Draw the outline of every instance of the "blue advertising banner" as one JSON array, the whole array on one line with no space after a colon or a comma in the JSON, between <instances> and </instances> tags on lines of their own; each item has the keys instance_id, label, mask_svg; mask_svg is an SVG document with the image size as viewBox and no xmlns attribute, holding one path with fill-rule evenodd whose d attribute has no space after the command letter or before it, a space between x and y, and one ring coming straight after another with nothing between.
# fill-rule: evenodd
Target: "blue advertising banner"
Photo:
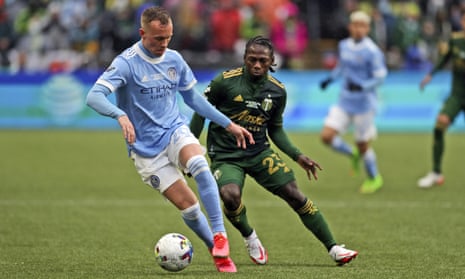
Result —
<instances>
[{"instance_id":1,"label":"blue advertising banner","mask_svg":"<svg viewBox=\"0 0 465 279\"><path fill-rule=\"evenodd\" d=\"M85 99L87 92L98 77L100 73L78 73L74 74L26 74L14 75L0 74L0 129L113 129L118 128L117 121L99 115L85 105ZM446 72L438 73L422 93L419 89L419 83L424 73L399 71L390 73L384 84L379 88L379 108L377 118L378 127L380 131L398 132L407 131L430 131L434 124L435 119L444 99L448 96L450 88L450 74ZM288 130L295 131L318 131L322 126L329 107L337 101L340 86L337 82L333 84L324 92L319 89L319 81L327 76L327 72L317 71L286 71L282 70L275 74L276 78L284 83L288 92L288 102L285 114L285 125ZM198 80L197 89L201 92L218 71L196 71L196 76ZM465 131L465 123L462 114L456 121L450 130L459 131ZM190 117L192 111L180 100L181 110ZM110 96L113 102L115 96Z\"/></svg>"}]
</instances>

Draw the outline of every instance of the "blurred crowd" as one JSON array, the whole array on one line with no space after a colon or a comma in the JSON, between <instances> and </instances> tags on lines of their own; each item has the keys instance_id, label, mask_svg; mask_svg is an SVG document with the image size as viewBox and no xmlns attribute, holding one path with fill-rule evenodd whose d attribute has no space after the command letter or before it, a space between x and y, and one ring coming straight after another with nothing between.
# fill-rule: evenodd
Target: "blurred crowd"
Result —
<instances>
[{"instance_id":1,"label":"blurred crowd","mask_svg":"<svg viewBox=\"0 0 465 279\"><path fill-rule=\"evenodd\" d=\"M0 0L0 66L3 71L16 72L98 70L107 66L116 55L139 39L138 31L140 14L147 6L162 5L171 12L175 24L174 35L170 47L181 52L193 68L219 68L240 65L245 42L251 37L260 34L271 38L276 48L278 67L294 69L331 68L337 60L336 49L337 41L347 36L346 28L350 12L359 9L369 12L373 17L371 36L386 53L389 68L426 69L437 59L438 47L447 43L450 33L460 29L460 11L465 8L465 0L402 0L394 1L380 0L368 1L346 0L156 0L149 1L139 0Z\"/></svg>"}]
</instances>

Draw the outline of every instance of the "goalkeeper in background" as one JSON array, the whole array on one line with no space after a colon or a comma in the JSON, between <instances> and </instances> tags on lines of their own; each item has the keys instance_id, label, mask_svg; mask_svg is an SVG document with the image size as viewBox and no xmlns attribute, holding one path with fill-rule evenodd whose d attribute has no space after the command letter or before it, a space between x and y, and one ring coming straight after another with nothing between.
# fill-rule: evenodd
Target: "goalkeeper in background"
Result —
<instances>
[{"instance_id":1,"label":"goalkeeper in background","mask_svg":"<svg viewBox=\"0 0 465 279\"><path fill-rule=\"evenodd\" d=\"M331 73L329 77L321 82L320 86L323 91L336 78L342 75L343 81L338 103L331 108L325 120L321 136L323 143L329 146L334 150L347 156L352 159L352 167L355 175L359 172L360 160L363 160L368 177L361 186L360 192L365 194L374 193L383 186L383 180L378 170L376 155L369 142L376 137L375 117L377 102L377 96L376 89L383 81L387 74L383 53L375 43L367 36L370 29L370 17L362 11L356 11L351 14L349 28L350 37L341 41L339 45L339 61L337 66ZM344 141L340 135L348 129L350 125L354 126L356 149Z\"/></svg>"},{"instance_id":2,"label":"goalkeeper in background","mask_svg":"<svg viewBox=\"0 0 465 279\"><path fill-rule=\"evenodd\" d=\"M431 72L424 77L420 84L420 89L423 90L426 85L431 81L433 75L442 68L450 61L452 62L452 84L451 93L444 103L440 111L436 121L433 133L433 163L432 170L423 177L418 180L418 186L421 188L429 188L435 185L440 185L444 183L444 177L442 173L441 164L444 151L444 134L447 129L461 111L465 111L465 22L465 12L462 12L461 19L462 31L453 33L449 41L448 46L442 54L440 59Z\"/></svg>"},{"instance_id":3,"label":"goalkeeper in background","mask_svg":"<svg viewBox=\"0 0 465 279\"><path fill-rule=\"evenodd\" d=\"M235 228L239 230L243 237L250 257L256 264L267 264L267 253L255 231L250 225L246 213L246 208L242 201L242 196L246 174L250 175L259 184L267 190L281 198L296 212L307 229L311 231L326 248L331 258L341 265L349 262L357 256L358 252L347 249L336 243L325 219L316 205L299 190L293 172L275 151L271 149L269 139L283 152L298 163L306 172L309 179L317 177L317 172L320 167L317 163L306 156L290 142L283 128L283 114L286 103L286 91L284 85L268 73L274 63L274 48L269 39L257 35L246 43L244 57L244 66L224 72L215 77L204 92L209 102L233 121L245 128L253 134L256 144L247 146L247 149L241 150L235 147L235 139L220 128L216 123L210 122L208 130L207 141L208 154L212 162L211 168L220 190L220 195L223 202L225 215ZM195 112L190 126L193 134L199 137L204 125L204 118Z\"/></svg>"}]
</instances>

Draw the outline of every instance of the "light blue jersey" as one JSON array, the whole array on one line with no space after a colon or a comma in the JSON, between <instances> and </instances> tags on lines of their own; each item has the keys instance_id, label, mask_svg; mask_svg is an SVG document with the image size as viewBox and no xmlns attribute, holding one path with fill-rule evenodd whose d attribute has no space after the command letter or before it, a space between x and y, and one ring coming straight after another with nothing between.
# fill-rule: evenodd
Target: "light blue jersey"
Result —
<instances>
[{"instance_id":1,"label":"light blue jersey","mask_svg":"<svg viewBox=\"0 0 465 279\"><path fill-rule=\"evenodd\" d=\"M351 114L357 114L366 112L369 110L375 110L377 103L377 96L376 89L383 81L387 74L387 69L385 65L384 56L382 52L370 38L366 37L357 43L351 38L344 39L340 42L338 47L339 55L339 61L337 66L331 73L331 78L343 77L342 87L339 98L339 106L345 111ZM349 90L349 81L362 87L362 90Z\"/></svg>"},{"instance_id":2,"label":"light blue jersey","mask_svg":"<svg viewBox=\"0 0 465 279\"><path fill-rule=\"evenodd\" d=\"M157 155L167 146L174 131L182 125L187 124L187 120L179 111L176 93L180 92L186 103L202 114L206 114L207 117L225 127L230 123L229 119L215 110L200 94L195 94L193 87L197 82L192 71L179 53L168 48L161 57L155 57L149 54L140 41L115 58L110 66L99 78L94 86L90 91L87 98L87 103L99 113L115 118L126 114L134 126L136 134L136 142L127 148L145 157L152 157ZM106 95L116 92L117 108L107 100Z\"/></svg>"}]
</instances>

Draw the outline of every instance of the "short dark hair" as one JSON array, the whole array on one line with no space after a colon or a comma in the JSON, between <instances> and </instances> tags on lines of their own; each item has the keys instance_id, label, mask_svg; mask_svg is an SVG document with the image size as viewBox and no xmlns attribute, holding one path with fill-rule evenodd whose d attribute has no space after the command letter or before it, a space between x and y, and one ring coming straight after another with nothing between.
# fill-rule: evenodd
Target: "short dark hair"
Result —
<instances>
[{"instance_id":1,"label":"short dark hair","mask_svg":"<svg viewBox=\"0 0 465 279\"><path fill-rule=\"evenodd\" d=\"M270 39L268 38L266 38L260 35L258 35L248 40L245 47L244 57L246 56L248 52L250 47L254 45L261 45L268 48L270 51L270 57L274 59L274 47ZM269 70L272 72L276 72L275 71L271 66ZM276 66L276 64L272 64L272 66Z\"/></svg>"},{"instance_id":2,"label":"short dark hair","mask_svg":"<svg viewBox=\"0 0 465 279\"><path fill-rule=\"evenodd\" d=\"M141 17L141 27L145 27L146 26L151 22L157 20L163 25L167 25L171 22L171 18L169 12L165 9L162 7L157 6L153 6L144 10Z\"/></svg>"}]
</instances>

